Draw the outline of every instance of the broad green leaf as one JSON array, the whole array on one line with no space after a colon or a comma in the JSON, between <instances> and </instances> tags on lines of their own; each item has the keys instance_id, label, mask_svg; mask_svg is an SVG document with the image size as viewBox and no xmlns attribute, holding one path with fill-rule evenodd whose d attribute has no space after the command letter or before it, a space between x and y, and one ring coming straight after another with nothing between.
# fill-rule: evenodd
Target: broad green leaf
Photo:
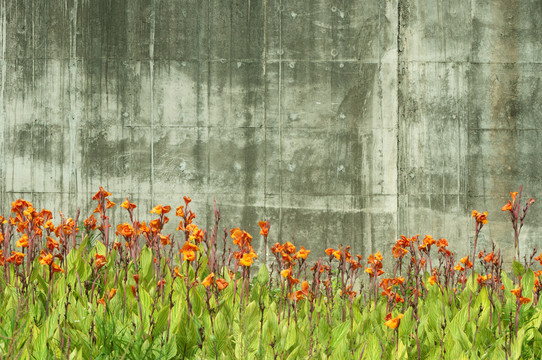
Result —
<instances>
[{"instance_id":1,"label":"broad green leaf","mask_svg":"<svg viewBox=\"0 0 542 360\"><path fill-rule=\"evenodd\" d=\"M258 269L257 277L258 283L262 285L263 286L267 285L267 284L269 280L269 272L267 268L266 264L261 264L259 271Z\"/></svg>"},{"instance_id":2,"label":"broad green leaf","mask_svg":"<svg viewBox=\"0 0 542 360\"><path fill-rule=\"evenodd\" d=\"M523 265L519 262L514 260L512 264L512 269L514 274L518 277L523 276L525 273L525 269Z\"/></svg>"},{"instance_id":3,"label":"broad green leaf","mask_svg":"<svg viewBox=\"0 0 542 360\"><path fill-rule=\"evenodd\" d=\"M151 249L145 246L141 251L139 259L140 263L140 274L146 281L150 281L151 275L152 277L153 267L152 269L153 263L153 257Z\"/></svg>"},{"instance_id":4,"label":"broad green leaf","mask_svg":"<svg viewBox=\"0 0 542 360\"><path fill-rule=\"evenodd\" d=\"M169 317L170 312L169 309L169 305L163 307L156 317L156 320L152 333L153 338L155 338L166 329Z\"/></svg>"}]
</instances>

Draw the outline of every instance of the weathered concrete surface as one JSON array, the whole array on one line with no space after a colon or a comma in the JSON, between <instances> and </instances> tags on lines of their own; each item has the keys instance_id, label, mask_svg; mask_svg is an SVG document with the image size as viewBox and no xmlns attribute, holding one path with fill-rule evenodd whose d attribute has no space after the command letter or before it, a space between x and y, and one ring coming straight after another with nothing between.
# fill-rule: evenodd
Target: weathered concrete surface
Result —
<instances>
[{"instance_id":1,"label":"weathered concrete surface","mask_svg":"<svg viewBox=\"0 0 542 360\"><path fill-rule=\"evenodd\" d=\"M0 201L4 214L13 200L21 196L42 207L74 213L78 205L90 214L92 194L102 185L120 202L126 195L138 205L140 219L150 218L149 209L159 203L177 206L183 194L192 196L200 224L211 223L213 197L222 210L224 227L240 226L257 235L257 220L268 218L272 221L271 239L307 245L316 253L340 243L352 244L354 253L388 251L399 234L431 233L436 237L447 237L455 250L467 251L472 234L471 209L488 210L490 223L483 231L482 246L489 246L491 238L510 251L511 227L500 210L509 192L524 184L527 195L542 199L540 135L542 34L542 2L521 0L422 1L418 0L314 1L202 1L198 0L62 1L0 0L0 139L2 148ZM535 206L524 230L523 247L541 246L540 213ZM118 207L112 212L115 222L127 219Z\"/></svg>"}]
</instances>

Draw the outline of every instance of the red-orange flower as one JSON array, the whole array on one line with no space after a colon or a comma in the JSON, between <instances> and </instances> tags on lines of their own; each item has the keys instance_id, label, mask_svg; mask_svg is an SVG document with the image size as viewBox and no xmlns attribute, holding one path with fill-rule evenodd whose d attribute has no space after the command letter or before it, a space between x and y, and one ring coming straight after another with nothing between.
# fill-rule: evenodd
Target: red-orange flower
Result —
<instances>
[{"instance_id":1,"label":"red-orange flower","mask_svg":"<svg viewBox=\"0 0 542 360\"><path fill-rule=\"evenodd\" d=\"M96 254L95 257L95 265L97 269L98 270L103 267L106 263L106 257L103 255Z\"/></svg>"},{"instance_id":2,"label":"red-orange flower","mask_svg":"<svg viewBox=\"0 0 542 360\"><path fill-rule=\"evenodd\" d=\"M103 197L106 197L111 195L111 193L104 190L102 186L100 186L100 190L94 195L92 199L94 200L98 200Z\"/></svg>"},{"instance_id":3,"label":"red-orange flower","mask_svg":"<svg viewBox=\"0 0 542 360\"><path fill-rule=\"evenodd\" d=\"M212 272L202 281L202 285L205 287L209 287L213 283L215 275L214 272Z\"/></svg>"},{"instance_id":4,"label":"red-orange flower","mask_svg":"<svg viewBox=\"0 0 542 360\"><path fill-rule=\"evenodd\" d=\"M158 215L160 215L165 214L169 212L171 208L172 207L168 206L156 205L150 212L151 214L154 213Z\"/></svg>"},{"instance_id":5,"label":"red-orange flower","mask_svg":"<svg viewBox=\"0 0 542 360\"><path fill-rule=\"evenodd\" d=\"M460 261L463 265L464 263L467 270L468 269L472 268L473 264L472 263L469 259L469 256L467 256L465 257L460 259Z\"/></svg>"},{"instance_id":6,"label":"red-orange flower","mask_svg":"<svg viewBox=\"0 0 542 360\"><path fill-rule=\"evenodd\" d=\"M216 282L218 289L221 290L225 289L229 284L225 279L217 279Z\"/></svg>"},{"instance_id":7,"label":"red-orange flower","mask_svg":"<svg viewBox=\"0 0 542 360\"><path fill-rule=\"evenodd\" d=\"M113 288L112 288L109 293L108 295L108 299L110 300L116 295L117 289Z\"/></svg>"},{"instance_id":8,"label":"red-orange flower","mask_svg":"<svg viewBox=\"0 0 542 360\"><path fill-rule=\"evenodd\" d=\"M522 288L521 286L515 289L512 289L511 292L513 294L518 298L521 296Z\"/></svg>"},{"instance_id":9,"label":"red-orange flower","mask_svg":"<svg viewBox=\"0 0 542 360\"><path fill-rule=\"evenodd\" d=\"M270 226L270 222L268 221L259 221L258 224L259 225L261 229L260 234L266 237L267 237L269 232Z\"/></svg>"},{"instance_id":10,"label":"red-orange flower","mask_svg":"<svg viewBox=\"0 0 542 360\"><path fill-rule=\"evenodd\" d=\"M26 234L22 234L24 235L16 242L16 247L20 247L25 248L29 246L28 237Z\"/></svg>"},{"instance_id":11,"label":"red-orange flower","mask_svg":"<svg viewBox=\"0 0 542 360\"><path fill-rule=\"evenodd\" d=\"M115 206L115 203L111 201L108 199L106 199L106 209L109 209Z\"/></svg>"},{"instance_id":12,"label":"red-orange flower","mask_svg":"<svg viewBox=\"0 0 542 360\"><path fill-rule=\"evenodd\" d=\"M296 254L296 258L299 258L306 259L311 250L306 250L302 245L300 249Z\"/></svg>"},{"instance_id":13,"label":"red-orange flower","mask_svg":"<svg viewBox=\"0 0 542 360\"><path fill-rule=\"evenodd\" d=\"M97 219L93 216L95 215L92 215L90 216L84 220L84 225L87 230L88 231L96 229L97 221Z\"/></svg>"},{"instance_id":14,"label":"red-orange flower","mask_svg":"<svg viewBox=\"0 0 542 360\"><path fill-rule=\"evenodd\" d=\"M171 236L171 234L166 236L161 234L159 234L160 240L161 240L161 244L164 246L171 244L170 238Z\"/></svg>"},{"instance_id":15,"label":"red-orange flower","mask_svg":"<svg viewBox=\"0 0 542 360\"><path fill-rule=\"evenodd\" d=\"M399 326L400 322L404 315L402 314L398 314L398 316L394 318L388 320L383 324L386 326L387 326L392 329L396 329Z\"/></svg>"},{"instance_id":16,"label":"red-orange flower","mask_svg":"<svg viewBox=\"0 0 542 360\"><path fill-rule=\"evenodd\" d=\"M136 208L136 204L130 202L128 198L126 198L126 200L120 205L121 207L126 209L130 211Z\"/></svg>"},{"instance_id":17,"label":"red-orange flower","mask_svg":"<svg viewBox=\"0 0 542 360\"><path fill-rule=\"evenodd\" d=\"M63 269L53 261L51 265L53 273L61 272L63 273L65 272L64 269Z\"/></svg>"},{"instance_id":18,"label":"red-orange flower","mask_svg":"<svg viewBox=\"0 0 542 360\"><path fill-rule=\"evenodd\" d=\"M180 273L179 268L180 267L175 267L174 270L175 277L183 278L183 275Z\"/></svg>"},{"instance_id":19,"label":"red-orange flower","mask_svg":"<svg viewBox=\"0 0 542 360\"><path fill-rule=\"evenodd\" d=\"M501 211L511 211L512 209L512 204L510 200L509 200L507 204L504 205L501 209Z\"/></svg>"},{"instance_id":20,"label":"red-orange flower","mask_svg":"<svg viewBox=\"0 0 542 360\"><path fill-rule=\"evenodd\" d=\"M52 238L48 236L47 237L47 242L46 246L52 253L55 248L58 249L59 249L59 245L58 241L57 241Z\"/></svg>"},{"instance_id":21,"label":"red-orange flower","mask_svg":"<svg viewBox=\"0 0 542 360\"><path fill-rule=\"evenodd\" d=\"M486 284L488 280L490 280L492 276L491 274L489 274L482 276L483 275L478 275L477 280L478 284L481 286Z\"/></svg>"},{"instance_id":22,"label":"red-orange flower","mask_svg":"<svg viewBox=\"0 0 542 360\"><path fill-rule=\"evenodd\" d=\"M475 210L473 210L472 213L472 218L475 218L477 223L480 223L485 225L488 222L487 217L487 212L482 213Z\"/></svg>"},{"instance_id":23,"label":"red-orange flower","mask_svg":"<svg viewBox=\"0 0 542 360\"><path fill-rule=\"evenodd\" d=\"M184 260L188 261L190 262L195 260L196 256L195 252L193 251L185 251L184 253L183 251L183 256Z\"/></svg>"},{"instance_id":24,"label":"red-orange flower","mask_svg":"<svg viewBox=\"0 0 542 360\"><path fill-rule=\"evenodd\" d=\"M40 264L46 266L51 265L53 262L53 257L51 253L46 254L42 251L41 255L40 253L39 262Z\"/></svg>"},{"instance_id":25,"label":"red-orange flower","mask_svg":"<svg viewBox=\"0 0 542 360\"><path fill-rule=\"evenodd\" d=\"M239 261L239 264L246 267L250 267L252 264L254 260L254 258L257 258L257 255L253 252L249 252L251 253L244 253L242 257Z\"/></svg>"}]
</instances>

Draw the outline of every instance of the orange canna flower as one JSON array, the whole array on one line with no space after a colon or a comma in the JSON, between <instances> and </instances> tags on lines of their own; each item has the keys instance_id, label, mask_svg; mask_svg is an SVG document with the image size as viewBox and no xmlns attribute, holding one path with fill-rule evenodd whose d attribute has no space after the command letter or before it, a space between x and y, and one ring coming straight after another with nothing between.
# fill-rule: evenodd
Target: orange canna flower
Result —
<instances>
[{"instance_id":1,"label":"orange canna flower","mask_svg":"<svg viewBox=\"0 0 542 360\"><path fill-rule=\"evenodd\" d=\"M287 278L289 282L292 286L298 283L299 283L299 279L293 278L290 274Z\"/></svg>"},{"instance_id":2,"label":"orange canna flower","mask_svg":"<svg viewBox=\"0 0 542 360\"><path fill-rule=\"evenodd\" d=\"M135 296L133 297L137 297L137 291L136 287L132 285L131 288L132 294Z\"/></svg>"},{"instance_id":3,"label":"orange canna flower","mask_svg":"<svg viewBox=\"0 0 542 360\"><path fill-rule=\"evenodd\" d=\"M45 254L42 250L42 252L39 258L39 262L40 264L45 266L46 265L48 266L52 264L53 262L53 257L51 253Z\"/></svg>"},{"instance_id":4,"label":"orange canna flower","mask_svg":"<svg viewBox=\"0 0 542 360\"><path fill-rule=\"evenodd\" d=\"M113 288L112 288L109 293L108 295L108 299L111 300L116 294L117 293L117 289Z\"/></svg>"},{"instance_id":5,"label":"orange canna flower","mask_svg":"<svg viewBox=\"0 0 542 360\"><path fill-rule=\"evenodd\" d=\"M199 250L198 246L188 241L186 241L182 248L181 247L180 252L184 253L184 252L188 251L192 251L192 252L196 251L200 251Z\"/></svg>"},{"instance_id":6,"label":"orange canna flower","mask_svg":"<svg viewBox=\"0 0 542 360\"><path fill-rule=\"evenodd\" d=\"M183 278L183 275L180 273L179 268L180 267L175 267L174 270L175 276L181 278Z\"/></svg>"},{"instance_id":7,"label":"orange canna flower","mask_svg":"<svg viewBox=\"0 0 542 360\"><path fill-rule=\"evenodd\" d=\"M473 265L471 261L469 260L469 256L467 256L465 257L460 259L460 262L465 265L466 268L468 269L472 267Z\"/></svg>"},{"instance_id":8,"label":"orange canna flower","mask_svg":"<svg viewBox=\"0 0 542 360\"><path fill-rule=\"evenodd\" d=\"M256 258L257 257L255 253L251 252L252 253L247 253L243 254L243 257L239 260L239 264L246 267L250 267L252 265L254 258Z\"/></svg>"},{"instance_id":9,"label":"orange canna flower","mask_svg":"<svg viewBox=\"0 0 542 360\"><path fill-rule=\"evenodd\" d=\"M136 284L139 284L140 277L139 274L134 274L133 277L134 281L135 279Z\"/></svg>"},{"instance_id":10,"label":"orange canna flower","mask_svg":"<svg viewBox=\"0 0 542 360\"><path fill-rule=\"evenodd\" d=\"M307 281L303 281L301 285L301 290L305 296L308 296L309 294L309 283Z\"/></svg>"},{"instance_id":11,"label":"orange canna flower","mask_svg":"<svg viewBox=\"0 0 542 360\"><path fill-rule=\"evenodd\" d=\"M126 198L126 200L120 205L121 207L126 209L130 211L131 211L136 208L136 204L130 202L128 198Z\"/></svg>"},{"instance_id":12,"label":"orange canna flower","mask_svg":"<svg viewBox=\"0 0 542 360\"><path fill-rule=\"evenodd\" d=\"M268 221L259 221L258 224L259 225L261 229L260 234L264 236L265 237L267 237L269 232L270 226L270 222Z\"/></svg>"},{"instance_id":13,"label":"orange canna flower","mask_svg":"<svg viewBox=\"0 0 542 360\"><path fill-rule=\"evenodd\" d=\"M106 209L109 209L115 206L115 203L111 201L108 199L106 199Z\"/></svg>"},{"instance_id":14,"label":"orange canna flower","mask_svg":"<svg viewBox=\"0 0 542 360\"><path fill-rule=\"evenodd\" d=\"M63 273L65 272L64 269L63 269L58 265L54 262L52 262L51 265L53 273L61 272Z\"/></svg>"},{"instance_id":15,"label":"orange canna flower","mask_svg":"<svg viewBox=\"0 0 542 360\"><path fill-rule=\"evenodd\" d=\"M283 270L280 272L282 277L286 278L287 277L291 275L292 271L292 269L290 268Z\"/></svg>"},{"instance_id":16,"label":"orange canna flower","mask_svg":"<svg viewBox=\"0 0 542 360\"><path fill-rule=\"evenodd\" d=\"M301 290L299 290L290 294L290 298L294 301L296 301L296 302L301 300L304 299L305 296Z\"/></svg>"},{"instance_id":17,"label":"orange canna flower","mask_svg":"<svg viewBox=\"0 0 542 360\"><path fill-rule=\"evenodd\" d=\"M90 216L84 220L84 225L87 230L88 231L96 229L97 224L97 220L93 215ZM52 223L51 224L52 226Z\"/></svg>"},{"instance_id":18,"label":"orange canna flower","mask_svg":"<svg viewBox=\"0 0 542 360\"><path fill-rule=\"evenodd\" d=\"M111 193L104 190L102 186L100 186L100 190L94 195L92 199L94 200L98 200L102 197L106 197L111 195Z\"/></svg>"},{"instance_id":19,"label":"orange canna flower","mask_svg":"<svg viewBox=\"0 0 542 360\"><path fill-rule=\"evenodd\" d=\"M206 288L208 287L213 283L215 275L214 272L211 272L202 282L202 286L203 284Z\"/></svg>"},{"instance_id":20,"label":"orange canna flower","mask_svg":"<svg viewBox=\"0 0 542 360\"><path fill-rule=\"evenodd\" d=\"M296 247L290 242L285 242L283 245L283 251L284 251L288 254L294 254L296 251Z\"/></svg>"},{"instance_id":21,"label":"orange canna flower","mask_svg":"<svg viewBox=\"0 0 542 360\"><path fill-rule=\"evenodd\" d=\"M164 246L171 244L170 238L171 236L171 234L167 236L165 236L161 234L159 234L160 240L161 240L161 244Z\"/></svg>"},{"instance_id":22,"label":"orange canna flower","mask_svg":"<svg viewBox=\"0 0 542 360\"><path fill-rule=\"evenodd\" d=\"M507 204L504 205L501 209L501 211L511 211L512 209L512 204L510 200L509 200Z\"/></svg>"},{"instance_id":23,"label":"orange canna flower","mask_svg":"<svg viewBox=\"0 0 542 360\"><path fill-rule=\"evenodd\" d=\"M52 253L55 248L58 249L59 249L59 243L51 237L47 236L47 242L46 246Z\"/></svg>"},{"instance_id":24,"label":"orange canna flower","mask_svg":"<svg viewBox=\"0 0 542 360\"><path fill-rule=\"evenodd\" d=\"M195 260L196 256L195 252L193 251L187 251L183 252L183 257L185 261L189 261L190 262Z\"/></svg>"},{"instance_id":25,"label":"orange canna flower","mask_svg":"<svg viewBox=\"0 0 542 360\"><path fill-rule=\"evenodd\" d=\"M519 299L521 296L522 288L521 286L515 289L512 289L511 292L513 294Z\"/></svg>"},{"instance_id":26,"label":"orange canna flower","mask_svg":"<svg viewBox=\"0 0 542 360\"><path fill-rule=\"evenodd\" d=\"M442 238L437 240L437 247L444 247L448 246L448 241L444 238Z\"/></svg>"},{"instance_id":27,"label":"orange canna flower","mask_svg":"<svg viewBox=\"0 0 542 360\"><path fill-rule=\"evenodd\" d=\"M492 275L490 274L489 274L482 276L483 275L478 275L477 280L478 284L481 286L487 283L487 281L491 279Z\"/></svg>"},{"instance_id":28,"label":"orange canna flower","mask_svg":"<svg viewBox=\"0 0 542 360\"><path fill-rule=\"evenodd\" d=\"M187 196L183 196L183 200L184 200L186 205L187 205L191 202L191 198Z\"/></svg>"},{"instance_id":29,"label":"orange canna flower","mask_svg":"<svg viewBox=\"0 0 542 360\"><path fill-rule=\"evenodd\" d=\"M135 233L134 229L130 224L126 223L122 224L118 224L116 234L119 235L120 235L126 238L132 237Z\"/></svg>"},{"instance_id":30,"label":"orange canna flower","mask_svg":"<svg viewBox=\"0 0 542 360\"><path fill-rule=\"evenodd\" d=\"M482 213L475 210L473 210L472 213L472 217L475 218L477 223L486 224L487 224L487 212Z\"/></svg>"},{"instance_id":31,"label":"orange canna flower","mask_svg":"<svg viewBox=\"0 0 542 360\"><path fill-rule=\"evenodd\" d=\"M384 325L389 327L391 329L397 329L400 323L400 321L403 317L405 315L401 314L398 314L398 316L390 319L385 322Z\"/></svg>"},{"instance_id":32,"label":"orange canna flower","mask_svg":"<svg viewBox=\"0 0 542 360\"><path fill-rule=\"evenodd\" d=\"M98 270L102 268L106 263L106 257L103 255L96 254L95 257L95 265L97 269Z\"/></svg>"},{"instance_id":33,"label":"orange canna flower","mask_svg":"<svg viewBox=\"0 0 542 360\"><path fill-rule=\"evenodd\" d=\"M296 258L299 258L306 259L311 250L306 250L302 245L301 248L296 254Z\"/></svg>"},{"instance_id":34,"label":"orange canna flower","mask_svg":"<svg viewBox=\"0 0 542 360\"><path fill-rule=\"evenodd\" d=\"M432 275L428 280L428 281L431 285L435 285L433 284L437 283L437 279L436 274Z\"/></svg>"},{"instance_id":35,"label":"orange canna flower","mask_svg":"<svg viewBox=\"0 0 542 360\"><path fill-rule=\"evenodd\" d=\"M454 270L459 271L464 271L465 269L458 263L454 268Z\"/></svg>"},{"instance_id":36,"label":"orange canna flower","mask_svg":"<svg viewBox=\"0 0 542 360\"><path fill-rule=\"evenodd\" d=\"M105 296L103 297L98 299L97 302L105 307L106 306L105 297Z\"/></svg>"},{"instance_id":37,"label":"orange canna flower","mask_svg":"<svg viewBox=\"0 0 542 360\"><path fill-rule=\"evenodd\" d=\"M219 290L222 290L226 288L229 284L225 279L217 279L216 282L216 284Z\"/></svg>"},{"instance_id":38,"label":"orange canna flower","mask_svg":"<svg viewBox=\"0 0 542 360\"><path fill-rule=\"evenodd\" d=\"M7 259L6 258L6 262L14 263L16 265L21 265L23 260L23 259L26 255L20 252L14 251L12 251L12 255Z\"/></svg>"},{"instance_id":39,"label":"orange canna flower","mask_svg":"<svg viewBox=\"0 0 542 360\"><path fill-rule=\"evenodd\" d=\"M28 237L26 234L22 234L24 235L16 242L16 247L20 247L25 248L29 246Z\"/></svg>"},{"instance_id":40,"label":"orange canna flower","mask_svg":"<svg viewBox=\"0 0 542 360\"><path fill-rule=\"evenodd\" d=\"M171 208L172 207L168 206L156 205L150 212L151 214L154 213L158 215L160 215L165 214L169 212Z\"/></svg>"}]
</instances>

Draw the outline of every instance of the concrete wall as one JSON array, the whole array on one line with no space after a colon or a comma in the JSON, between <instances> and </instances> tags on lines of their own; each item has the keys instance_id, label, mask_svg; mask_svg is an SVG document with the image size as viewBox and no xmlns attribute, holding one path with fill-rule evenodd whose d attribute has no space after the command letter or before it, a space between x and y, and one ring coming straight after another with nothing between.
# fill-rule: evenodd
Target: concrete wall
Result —
<instances>
[{"instance_id":1,"label":"concrete wall","mask_svg":"<svg viewBox=\"0 0 542 360\"><path fill-rule=\"evenodd\" d=\"M2 150L0 201L4 214L13 200L22 196L40 206L73 214L80 205L86 215L92 210L91 196L102 184L119 203L127 196L138 205L140 219L150 219L149 209L159 203L179 206L182 195L191 195L201 225L211 222L213 197L222 210L224 227L240 226L257 235L257 220L270 218L272 239L307 245L316 253L340 243L352 245L355 253L388 251L399 234L431 233L436 237L447 237L453 249L467 251L472 234L471 209L488 210L490 223L482 232L482 246L488 246L492 238L511 253L511 227L500 210L509 192L524 184L527 195L542 199L540 133L542 53L542 1L516 0L365 0L361 1L211 0L54 0L0 0L0 141ZM537 203L524 229L524 248L541 245ZM114 221L128 220L118 207L113 212Z\"/></svg>"}]
</instances>

